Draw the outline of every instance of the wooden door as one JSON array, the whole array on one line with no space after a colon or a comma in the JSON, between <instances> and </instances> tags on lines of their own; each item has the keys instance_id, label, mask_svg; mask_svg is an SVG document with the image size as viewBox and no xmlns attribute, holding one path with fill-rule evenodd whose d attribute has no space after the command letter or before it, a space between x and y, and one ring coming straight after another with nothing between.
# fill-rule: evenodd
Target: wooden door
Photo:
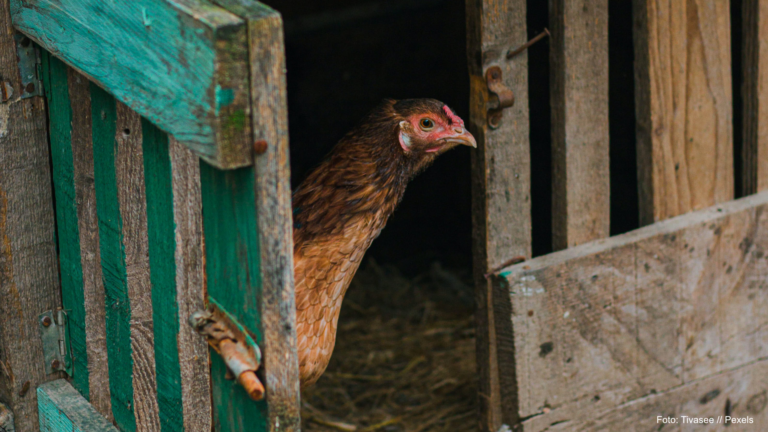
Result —
<instances>
[{"instance_id":1,"label":"wooden door","mask_svg":"<svg viewBox=\"0 0 768 432\"><path fill-rule=\"evenodd\" d=\"M764 76L767 1L758 0L741 3L743 23L742 78L743 124L733 124L731 4L726 0L633 1L634 47L610 46L610 50L634 49L639 209L640 229L608 239L610 214L609 197L608 35L609 1L549 1L552 132L552 228L554 253L530 260L530 221L526 55L508 55L526 42L526 1L468 1L469 62L472 75L472 128L477 133L479 152L474 164L476 271L478 307L478 365L480 376L481 430L496 432L506 425L515 430L538 431L656 430L663 426L656 416L681 420L682 416L715 418L715 430L725 430L727 416L750 419L752 426L768 422L766 406L768 327L766 277L766 204L763 124ZM505 83L516 95L514 109L504 110L500 125L489 122L495 95L486 78L489 68L499 66ZM740 158L743 198L735 200L734 158ZM742 127L742 154L734 154L734 132ZM518 254L527 261L512 265L507 263Z\"/></svg>"},{"instance_id":2,"label":"wooden door","mask_svg":"<svg viewBox=\"0 0 768 432\"><path fill-rule=\"evenodd\" d=\"M70 358L50 375L40 374L28 382L31 404L7 398L18 419L16 431L36 431L35 395L40 396L40 429L56 431L70 423L84 432L105 421L123 431L222 431L299 429L299 384L295 340L292 251L282 22L278 13L252 0L189 1L147 0L131 2L12 0L2 3L27 46L39 45L42 96L28 98L39 110L25 113L48 123L53 190L55 210L61 301L52 289L50 302L23 308L30 316L61 307L66 311ZM187 323L192 313L215 305L246 331L233 340L254 339L261 353L258 375L266 389L265 399L254 402L238 382L224 378L230 368ZM39 351L25 357L31 365L43 362ZM40 387L41 382L62 377L68 379Z\"/></svg>"}]
</instances>

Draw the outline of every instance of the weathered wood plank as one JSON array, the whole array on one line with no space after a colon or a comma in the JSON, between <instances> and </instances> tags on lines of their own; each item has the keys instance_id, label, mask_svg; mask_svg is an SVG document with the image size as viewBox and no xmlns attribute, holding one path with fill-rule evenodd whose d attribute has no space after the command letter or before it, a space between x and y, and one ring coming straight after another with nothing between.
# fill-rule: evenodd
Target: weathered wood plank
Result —
<instances>
[{"instance_id":1,"label":"weathered wood plank","mask_svg":"<svg viewBox=\"0 0 768 432\"><path fill-rule=\"evenodd\" d=\"M635 70L638 168L641 226L732 199L734 194L730 19L728 0L634 0L635 35Z\"/></svg>"},{"instance_id":2,"label":"weathered wood plank","mask_svg":"<svg viewBox=\"0 0 768 432\"><path fill-rule=\"evenodd\" d=\"M585 3L563 0L556 0L550 3L550 25L552 29L550 52L550 71L552 118L552 185L553 189L552 220L553 248L558 250L610 236L610 200L608 101L608 1L602 0Z\"/></svg>"},{"instance_id":3,"label":"weathered wood plank","mask_svg":"<svg viewBox=\"0 0 768 432\"><path fill-rule=\"evenodd\" d=\"M133 368L131 334L131 310L127 282L126 260L123 242L123 222L118 199L118 189L115 165L116 157L116 99L91 82L90 88L91 94L93 146L96 200L99 225L100 253L105 293L105 315L110 385L111 405L116 425L122 430L131 432L136 431L136 420L134 414L134 392L132 376Z\"/></svg>"},{"instance_id":4,"label":"weathered wood plank","mask_svg":"<svg viewBox=\"0 0 768 432\"><path fill-rule=\"evenodd\" d=\"M88 363L89 379L89 401L94 408L109 420L113 419L112 415L106 340L104 288L101 269L96 196L94 181L93 142L91 113L90 85L88 80L69 67L68 74L69 96L72 113L72 128L71 133L77 213L81 261L83 276L83 294L85 305L85 339Z\"/></svg>"},{"instance_id":5,"label":"weathered wood plank","mask_svg":"<svg viewBox=\"0 0 768 432\"><path fill-rule=\"evenodd\" d=\"M619 406L633 403L650 394L661 393L768 357L768 261L768 192L665 221L613 238L601 240L532 260L506 269L495 282L506 289L507 316L498 316L498 325L511 326L513 337L498 343L513 345L500 360L501 374L516 375L519 417L528 418L526 430L542 430L558 422L585 422Z\"/></svg>"},{"instance_id":6,"label":"weathered wood plank","mask_svg":"<svg viewBox=\"0 0 768 432\"><path fill-rule=\"evenodd\" d=\"M526 0L470 0L466 3L468 56L471 89L469 126L478 143L478 149L472 152L474 273L476 286L477 359L480 384L481 430L497 431L502 423L501 400L503 396L498 375L495 342L497 338L492 307L492 285L482 276L490 270L517 256L531 257L530 154L529 139L527 52L523 52L509 61L505 55L527 41ZM490 66L500 66L503 82L515 94L515 104L504 111L499 128L489 129L487 103L489 96L484 74ZM504 418L504 422L511 423L516 419Z\"/></svg>"},{"instance_id":7,"label":"weathered wood plank","mask_svg":"<svg viewBox=\"0 0 768 432\"><path fill-rule=\"evenodd\" d=\"M551 426L546 430L553 431L575 431L579 432L612 431L643 432L653 430L674 430L743 431L761 430L768 420L768 412L765 408L768 401L766 394L768 387L768 361L764 360L674 388L666 392L652 394L631 402L597 414L594 418L566 420ZM523 431L541 430L541 423L547 423L546 415L523 424ZM713 425L694 424L690 422L692 418L705 418L715 420ZM739 419L745 419L746 423L725 423L726 414ZM658 416L675 419L677 424L665 424L659 421Z\"/></svg>"},{"instance_id":8,"label":"weathered wood plank","mask_svg":"<svg viewBox=\"0 0 768 432\"><path fill-rule=\"evenodd\" d=\"M37 390L39 404L40 432L60 432L64 431L81 432L119 432L106 418L99 414L83 396L65 380L57 380L41 385Z\"/></svg>"},{"instance_id":9,"label":"weathered wood plank","mask_svg":"<svg viewBox=\"0 0 768 432\"><path fill-rule=\"evenodd\" d=\"M82 265L72 139L72 112L69 96L67 65L45 52L43 56L44 84L46 96L48 101L51 154L59 247L59 263L63 306L67 311L71 341L70 347L74 362L72 370L72 384L87 400L90 394L88 365L89 361L86 345L86 316Z\"/></svg>"},{"instance_id":10,"label":"weathered wood plank","mask_svg":"<svg viewBox=\"0 0 768 432\"><path fill-rule=\"evenodd\" d=\"M743 46L742 57L743 83L742 91L743 107L742 181L742 194L746 195L768 189L768 3L764 0L742 0L742 36Z\"/></svg>"},{"instance_id":11,"label":"weathered wood plank","mask_svg":"<svg viewBox=\"0 0 768 432\"><path fill-rule=\"evenodd\" d=\"M269 431L300 431L300 396L296 339L293 259L292 220L284 48L282 19L277 12L257 2L238 0L216 0L216 2L247 21L249 33L249 50L251 61L251 88L254 142L262 141L266 142L266 152L255 156L255 176L256 212L258 219L262 288L261 314L264 337L261 347L265 365L268 411Z\"/></svg>"},{"instance_id":12,"label":"weathered wood plank","mask_svg":"<svg viewBox=\"0 0 768 432\"><path fill-rule=\"evenodd\" d=\"M59 376L46 376L43 362L42 345L39 336L38 314L61 306L55 236L55 226L46 124L45 99L40 97L20 100L21 86L14 39L11 31L8 0L2 0L0 4L0 28L6 29L0 35L0 77L14 89L8 101L0 103L0 299L0 365L0 399L14 412L16 432L38 431L37 398L35 388L43 382Z\"/></svg>"},{"instance_id":13,"label":"weathered wood plank","mask_svg":"<svg viewBox=\"0 0 768 432\"><path fill-rule=\"evenodd\" d=\"M264 302L258 227L255 198L255 171L253 167L230 171L221 171L201 161L201 189L204 217L203 221L206 257L205 266L208 295L213 298L253 334L257 344L263 344L264 333L261 310ZM214 422L217 431L240 431L247 425L250 431L269 431L267 400L253 402L243 388L234 381L225 380L226 366L220 356L213 353L211 370L214 410Z\"/></svg>"},{"instance_id":14,"label":"weathered wood plank","mask_svg":"<svg viewBox=\"0 0 768 432\"><path fill-rule=\"evenodd\" d=\"M11 0L11 10L15 26L55 55L84 74L133 109L175 137L210 162L221 167L237 167L252 163L246 37L246 29L242 20L204 0L186 0L182 2L163 0L143 0L105 4L99 0L84 0L70 1L62 8L57 0Z\"/></svg>"},{"instance_id":15,"label":"weathered wood plank","mask_svg":"<svg viewBox=\"0 0 768 432\"><path fill-rule=\"evenodd\" d=\"M180 363L181 391L183 407L184 429L188 431L209 431L212 427L211 386L208 350L206 342L188 326L187 319L195 311L204 309L204 280L202 222L202 208L200 184L200 164L198 158L189 150L171 138L169 148L172 177L174 222L175 226L176 298L178 305L178 359Z\"/></svg>"},{"instance_id":16,"label":"weathered wood plank","mask_svg":"<svg viewBox=\"0 0 768 432\"><path fill-rule=\"evenodd\" d=\"M116 197L122 222L122 247L124 252L128 300L130 301L130 340L131 346L134 407L137 431L156 431L160 429L153 335L153 300L150 271L147 219L147 208L142 139L142 128L140 116L122 103L116 103L115 172L117 191Z\"/></svg>"}]
</instances>

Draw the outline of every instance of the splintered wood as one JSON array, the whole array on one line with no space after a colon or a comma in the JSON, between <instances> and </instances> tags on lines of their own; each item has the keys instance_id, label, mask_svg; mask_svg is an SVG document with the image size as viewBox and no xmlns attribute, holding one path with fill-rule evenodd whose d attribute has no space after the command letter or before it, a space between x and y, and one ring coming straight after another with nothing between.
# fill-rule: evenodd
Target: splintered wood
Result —
<instances>
[{"instance_id":1,"label":"splintered wood","mask_svg":"<svg viewBox=\"0 0 768 432\"><path fill-rule=\"evenodd\" d=\"M649 430L656 427L656 415L667 414L716 416L728 411L754 417L757 424L768 423L766 405L748 402L767 391L768 349L768 192L665 221L630 233L563 251L508 268L497 280L497 322L500 374L517 379L516 403L505 404L505 409L516 410L525 431L558 430Z\"/></svg>"}]
</instances>

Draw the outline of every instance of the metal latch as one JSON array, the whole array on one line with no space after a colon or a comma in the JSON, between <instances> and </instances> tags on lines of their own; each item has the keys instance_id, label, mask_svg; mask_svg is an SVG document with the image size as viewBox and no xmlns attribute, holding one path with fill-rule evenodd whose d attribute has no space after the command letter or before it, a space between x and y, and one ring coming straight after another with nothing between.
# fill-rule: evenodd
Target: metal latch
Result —
<instances>
[{"instance_id":1,"label":"metal latch","mask_svg":"<svg viewBox=\"0 0 768 432\"><path fill-rule=\"evenodd\" d=\"M18 63L21 80L21 99L29 98L35 96L39 96L43 95L43 88L41 78L41 55L39 47L35 44L27 37L20 33L15 33L14 37L18 59ZM3 99L8 100L5 96L6 92L4 88Z\"/></svg>"},{"instance_id":2,"label":"metal latch","mask_svg":"<svg viewBox=\"0 0 768 432\"><path fill-rule=\"evenodd\" d=\"M67 322L67 315L64 310L46 311L39 316L39 322L43 348L45 367L46 374L51 374L58 371L62 371L72 376L73 363L69 343L69 338Z\"/></svg>"},{"instance_id":3,"label":"metal latch","mask_svg":"<svg viewBox=\"0 0 768 432\"><path fill-rule=\"evenodd\" d=\"M227 379L236 379L238 383L242 385L253 400L261 400L264 396L265 388L255 373L259 369L261 361L261 354L260 350L247 330L215 300L209 297L209 305L207 310L194 312L189 318L189 324L200 334L206 337L208 343L223 359L228 368Z\"/></svg>"},{"instance_id":4,"label":"metal latch","mask_svg":"<svg viewBox=\"0 0 768 432\"><path fill-rule=\"evenodd\" d=\"M504 85L502 77L502 69L498 66L492 66L487 69L485 76L489 94L489 98L487 103L488 115L488 126L494 129L499 127L502 117L503 109L510 107L514 104L514 95L512 91Z\"/></svg>"}]
</instances>

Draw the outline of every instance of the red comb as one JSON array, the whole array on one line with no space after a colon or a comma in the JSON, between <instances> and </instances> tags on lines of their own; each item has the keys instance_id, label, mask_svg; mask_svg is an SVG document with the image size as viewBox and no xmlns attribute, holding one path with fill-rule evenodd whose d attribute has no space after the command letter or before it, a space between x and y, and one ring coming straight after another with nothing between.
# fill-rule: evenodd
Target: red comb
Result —
<instances>
[{"instance_id":1,"label":"red comb","mask_svg":"<svg viewBox=\"0 0 768 432\"><path fill-rule=\"evenodd\" d=\"M452 122L453 125L464 127L464 123L462 119L453 113L450 108L446 105L442 106L446 114Z\"/></svg>"}]
</instances>

